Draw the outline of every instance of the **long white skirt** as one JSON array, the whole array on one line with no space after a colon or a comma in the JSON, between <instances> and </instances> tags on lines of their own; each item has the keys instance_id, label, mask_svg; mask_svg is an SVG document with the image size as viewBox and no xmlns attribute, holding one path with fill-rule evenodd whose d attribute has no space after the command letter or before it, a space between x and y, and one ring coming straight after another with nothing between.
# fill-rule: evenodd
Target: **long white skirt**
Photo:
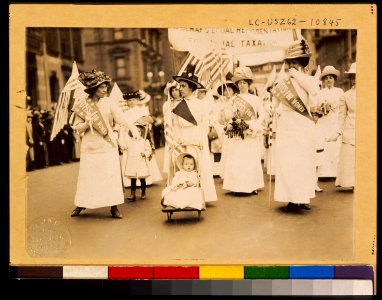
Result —
<instances>
[{"instance_id":1,"label":"long white skirt","mask_svg":"<svg viewBox=\"0 0 382 300\"><path fill-rule=\"evenodd\" d=\"M87 208L97 208L116 205L124 203L124 197L123 192L121 171L119 161L119 155L117 150L111 150L113 151L98 153L86 153L82 152L81 156L75 201L76 206Z\"/></svg>"},{"instance_id":2,"label":"long white skirt","mask_svg":"<svg viewBox=\"0 0 382 300\"><path fill-rule=\"evenodd\" d=\"M320 166L319 164L318 171L318 176L321 177L336 177L337 175L340 148L341 144L341 140L339 139L335 142L325 142L324 147L324 151L322 154L322 162Z\"/></svg>"},{"instance_id":3,"label":"long white skirt","mask_svg":"<svg viewBox=\"0 0 382 300\"><path fill-rule=\"evenodd\" d=\"M258 137L255 138L249 137L244 139L236 138L229 139L226 143L228 145L224 163L224 174L223 189L235 192L252 193L253 191L264 187L263 169L261 163L261 156L260 141Z\"/></svg>"},{"instance_id":4,"label":"long white skirt","mask_svg":"<svg viewBox=\"0 0 382 300\"><path fill-rule=\"evenodd\" d=\"M278 119L277 136L275 143L276 156L277 164L275 178L275 187L274 200L281 202L288 202L306 204L310 203L310 198L315 197L316 174L315 157L316 151L315 128L314 122L299 114L293 111L284 111Z\"/></svg>"},{"instance_id":5,"label":"long white skirt","mask_svg":"<svg viewBox=\"0 0 382 300\"><path fill-rule=\"evenodd\" d=\"M336 186L347 187L355 187L355 147L354 145L342 143L340 151L340 157L338 167L338 172L335 184Z\"/></svg>"}]
</instances>

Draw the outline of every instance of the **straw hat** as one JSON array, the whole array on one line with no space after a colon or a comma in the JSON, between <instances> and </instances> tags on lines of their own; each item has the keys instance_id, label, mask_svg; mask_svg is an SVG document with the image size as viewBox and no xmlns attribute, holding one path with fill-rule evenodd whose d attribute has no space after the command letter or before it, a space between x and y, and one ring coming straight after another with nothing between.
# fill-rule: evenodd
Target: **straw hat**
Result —
<instances>
[{"instance_id":1,"label":"straw hat","mask_svg":"<svg viewBox=\"0 0 382 300\"><path fill-rule=\"evenodd\" d=\"M153 123L154 121L151 116L143 116L141 117L137 120L136 120L134 124L137 126L146 126Z\"/></svg>"},{"instance_id":2,"label":"straw hat","mask_svg":"<svg viewBox=\"0 0 382 300\"><path fill-rule=\"evenodd\" d=\"M195 85L197 89L204 89L204 86L200 83L199 82L199 78L194 74L196 65L188 65L181 75L179 76L173 76L173 79L177 82L184 81L189 82Z\"/></svg>"},{"instance_id":3,"label":"straw hat","mask_svg":"<svg viewBox=\"0 0 382 300\"><path fill-rule=\"evenodd\" d=\"M301 39L300 41L297 41L286 49L285 56L285 60L289 60L298 59L305 68L309 63L309 61L311 54L311 52L307 43L305 39Z\"/></svg>"},{"instance_id":4,"label":"straw hat","mask_svg":"<svg viewBox=\"0 0 382 300\"><path fill-rule=\"evenodd\" d=\"M232 81L236 84L238 81L243 80L249 80L253 81L253 75L251 69L248 67L237 67L234 72L234 74L232 78Z\"/></svg>"},{"instance_id":5,"label":"straw hat","mask_svg":"<svg viewBox=\"0 0 382 300\"><path fill-rule=\"evenodd\" d=\"M356 63L352 63L349 69L349 71L348 71L343 72L347 75L356 74Z\"/></svg>"},{"instance_id":6,"label":"straw hat","mask_svg":"<svg viewBox=\"0 0 382 300\"><path fill-rule=\"evenodd\" d=\"M229 73L227 73L226 78L225 76L226 82L221 85L217 87L217 93L221 95L223 95L224 89L228 87L230 87L233 91L235 93L239 93L239 89L238 88L234 83L232 80L233 76L233 74Z\"/></svg>"},{"instance_id":7,"label":"straw hat","mask_svg":"<svg viewBox=\"0 0 382 300\"><path fill-rule=\"evenodd\" d=\"M184 156L189 155L193 157L195 161L195 170L197 170L198 156L196 150L193 149L193 148L189 148L188 147L187 152L184 152L178 155L176 159L176 164L180 171L181 170L183 169L182 166Z\"/></svg>"},{"instance_id":8,"label":"straw hat","mask_svg":"<svg viewBox=\"0 0 382 300\"><path fill-rule=\"evenodd\" d=\"M170 81L172 82L167 82L163 89L163 92L167 97L169 93L171 88L179 86L177 85L179 84L175 81Z\"/></svg>"},{"instance_id":9,"label":"straw hat","mask_svg":"<svg viewBox=\"0 0 382 300\"><path fill-rule=\"evenodd\" d=\"M138 103L143 104L144 104L148 103L151 99L151 96L142 90L138 90L136 91L123 93L123 99L127 100L134 99L141 101Z\"/></svg>"},{"instance_id":10,"label":"straw hat","mask_svg":"<svg viewBox=\"0 0 382 300\"><path fill-rule=\"evenodd\" d=\"M323 70L319 78L321 81L325 76L330 75L332 75L336 77L337 78L339 77L340 73L339 71L332 66L326 66Z\"/></svg>"},{"instance_id":11,"label":"straw hat","mask_svg":"<svg viewBox=\"0 0 382 300\"><path fill-rule=\"evenodd\" d=\"M111 78L101 71L97 71L93 69L92 71L86 71L80 74L78 78L78 79L85 87L85 92L88 93L93 89L106 82L106 83L110 84L111 80Z\"/></svg>"}]
</instances>

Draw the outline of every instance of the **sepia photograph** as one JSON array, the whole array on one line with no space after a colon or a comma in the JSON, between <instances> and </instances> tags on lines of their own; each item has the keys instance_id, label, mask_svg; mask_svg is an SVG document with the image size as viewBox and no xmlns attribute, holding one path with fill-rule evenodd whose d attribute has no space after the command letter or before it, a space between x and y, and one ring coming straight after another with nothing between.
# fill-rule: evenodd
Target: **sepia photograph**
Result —
<instances>
[{"instance_id":1,"label":"sepia photograph","mask_svg":"<svg viewBox=\"0 0 382 300\"><path fill-rule=\"evenodd\" d=\"M16 110L19 133L12 138L20 145L17 166L25 175L21 181L26 195L17 190L24 202L24 244L21 262L73 264L167 264L176 265L305 263L313 261L320 264L347 263L357 260L357 211L362 181L357 180L358 131L359 115L356 111L357 64L368 60L359 54L359 30L357 26L344 28L338 25L341 19L307 19L299 26L293 26L299 19L248 18L246 25L238 22L216 26L186 22L177 26L127 25L68 24L47 26L43 24L25 27L22 48L24 60L25 88L18 91ZM291 26L276 26L284 21Z\"/></svg>"}]
</instances>

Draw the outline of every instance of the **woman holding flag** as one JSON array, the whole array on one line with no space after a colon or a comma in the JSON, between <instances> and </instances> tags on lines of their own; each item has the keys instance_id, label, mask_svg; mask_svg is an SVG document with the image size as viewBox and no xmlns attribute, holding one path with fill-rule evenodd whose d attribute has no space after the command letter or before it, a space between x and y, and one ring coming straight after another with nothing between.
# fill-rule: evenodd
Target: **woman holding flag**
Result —
<instances>
[{"instance_id":1,"label":"woman holding flag","mask_svg":"<svg viewBox=\"0 0 382 300\"><path fill-rule=\"evenodd\" d=\"M101 71L94 70L90 72L84 72L80 74L78 80L86 87L85 92L89 94L88 98L79 100L73 109L73 117L70 123L75 131L79 133L82 137L80 165L75 200L76 207L71 215L73 217L78 216L80 212L87 208L93 209L108 206L112 207L110 211L113 218L122 218L122 214L118 210L117 205L124 203L124 199L118 149L116 137L113 135L112 126L114 121L129 127L134 137L138 136L135 126L124 116L123 112L117 103L106 97L110 88L111 78Z\"/></svg>"},{"instance_id":2,"label":"woman holding flag","mask_svg":"<svg viewBox=\"0 0 382 300\"><path fill-rule=\"evenodd\" d=\"M317 80L311 76L305 75L305 69L309 63L311 54L306 41L302 39L289 47L286 51L286 56L285 61L289 67L289 76L281 70L272 89L272 93L276 99L280 102L278 109L280 114L278 119L277 130L277 137L275 141L275 155L277 166L275 176L275 185L274 200L280 202L289 203L282 209L287 212L294 211L300 208L305 209L310 209L310 198L315 197L316 176L315 155L316 150L315 125L311 113L317 107L317 95L319 91L319 86Z\"/></svg>"},{"instance_id":3,"label":"woman holding flag","mask_svg":"<svg viewBox=\"0 0 382 300\"><path fill-rule=\"evenodd\" d=\"M239 88L239 94L232 99L233 113L225 128L225 134L230 138L226 142L224 165L224 174L223 189L232 191L236 193L252 193L257 194L257 190L264 187L264 181L261 160L260 138L263 133L263 123L265 116L265 112L262 101L259 97L249 93L249 87L253 82L253 75L250 67L238 67L234 72L232 80Z\"/></svg>"}]
</instances>

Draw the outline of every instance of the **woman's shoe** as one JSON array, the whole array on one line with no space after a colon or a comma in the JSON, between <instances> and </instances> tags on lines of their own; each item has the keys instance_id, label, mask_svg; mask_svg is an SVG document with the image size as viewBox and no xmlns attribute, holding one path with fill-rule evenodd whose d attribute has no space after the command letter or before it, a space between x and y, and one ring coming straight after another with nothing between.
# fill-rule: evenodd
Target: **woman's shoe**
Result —
<instances>
[{"instance_id":1,"label":"woman's shoe","mask_svg":"<svg viewBox=\"0 0 382 300\"><path fill-rule=\"evenodd\" d=\"M82 210L85 210L85 208L81 207L76 207L71 214L71 217L75 217L79 215Z\"/></svg>"},{"instance_id":2,"label":"woman's shoe","mask_svg":"<svg viewBox=\"0 0 382 300\"><path fill-rule=\"evenodd\" d=\"M297 204L290 202L287 205L281 209L285 212L293 212L297 210L298 206Z\"/></svg>"},{"instance_id":3,"label":"woman's shoe","mask_svg":"<svg viewBox=\"0 0 382 300\"><path fill-rule=\"evenodd\" d=\"M131 192L130 196L127 197L127 200L130 202L132 202L136 200L135 189L132 189Z\"/></svg>"},{"instance_id":4,"label":"woman's shoe","mask_svg":"<svg viewBox=\"0 0 382 300\"><path fill-rule=\"evenodd\" d=\"M142 200L146 199L146 194L144 193L142 193L141 198Z\"/></svg>"},{"instance_id":5,"label":"woman's shoe","mask_svg":"<svg viewBox=\"0 0 382 300\"><path fill-rule=\"evenodd\" d=\"M317 185L316 184L315 191L316 192L321 192L324 190L322 189Z\"/></svg>"},{"instance_id":6,"label":"woman's shoe","mask_svg":"<svg viewBox=\"0 0 382 300\"><path fill-rule=\"evenodd\" d=\"M299 204L299 208L305 209L306 210L310 210L311 208L309 204Z\"/></svg>"},{"instance_id":7,"label":"woman's shoe","mask_svg":"<svg viewBox=\"0 0 382 300\"><path fill-rule=\"evenodd\" d=\"M123 219L121 218L123 218L122 214L121 214L116 206L112 206L110 211L113 218Z\"/></svg>"}]
</instances>

